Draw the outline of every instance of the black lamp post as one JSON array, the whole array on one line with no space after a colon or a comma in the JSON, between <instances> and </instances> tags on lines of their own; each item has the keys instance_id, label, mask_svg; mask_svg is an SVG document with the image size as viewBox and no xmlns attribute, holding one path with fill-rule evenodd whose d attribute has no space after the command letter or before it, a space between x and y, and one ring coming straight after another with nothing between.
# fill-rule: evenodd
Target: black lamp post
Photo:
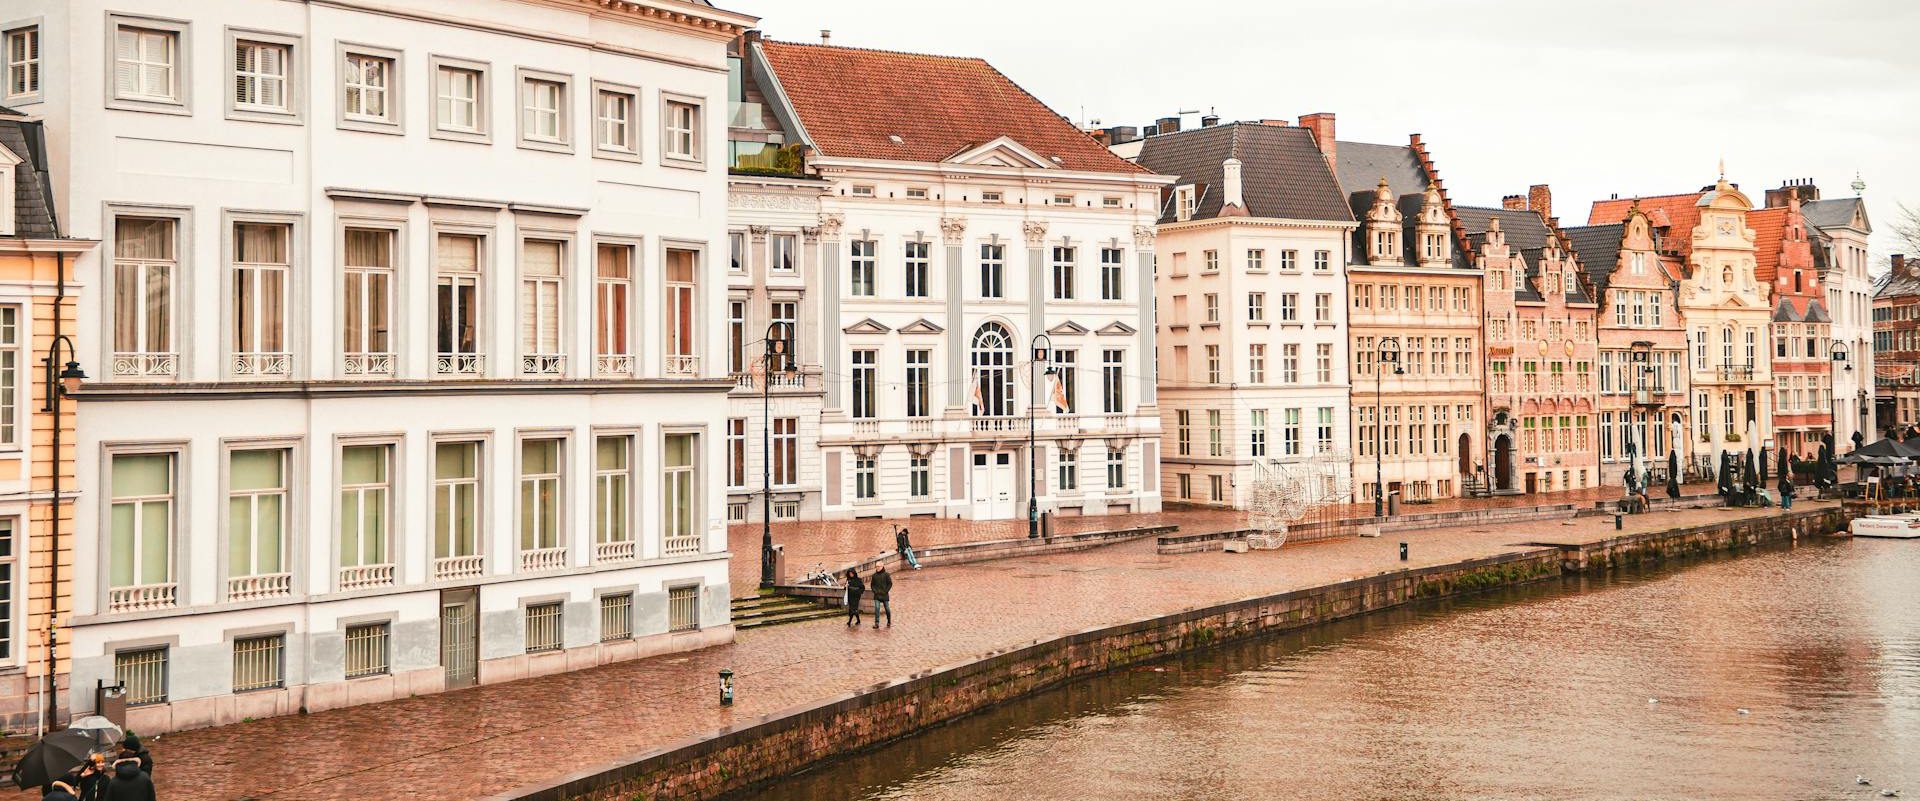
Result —
<instances>
[{"instance_id":1,"label":"black lamp post","mask_svg":"<svg viewBox=\"0 0 1920 801\"><path fill-rule=\"evenodd\" d=\"M766 589L774 586L774 556L771 528L770 390L774 373L790 371L793 365L793 333L791 323L775 322L768 326L764 342L763 373L762 377L763 399L763 530L760 588Z\"/></svg>"},{"instance_id":2,"label":"black lamp post","mask_svg":"<svg viewBox=\"0 0 1920 801\"><path fill-rule=\"evenodd\" d=\"M1042 364L1046 366L1045 375L1052 375L1050 336L1044 333L1034 335L1031 341L1032 360L1030 364L1030 396L1028 405L1029 453L1029 539L1039 538L1039 526L1037 465L1039 458L1034 420L1041 393L1039 380Z\"/></svg>"},{"instance_id":3,"label":"black lamp post","mask_svg":"<svg viewBox=\"0 0 1920 801\"><path fill-rule=\"evenodd\" d=\"M1834 442L1835 454L1837 458L1837 449L1839 441L1837 426L1837 411L1838 397L1834 389L1837 384L1837 375L1830 373L1829 382L1829 392L1830 408L1829 429ZM1848 359L1848 350L1845 343L1840 341L1833 341L1830 346L1830 358L1833 365L1847 372L1852 372L1852 367Z\"/></svg>"},{"instance_id":4,"label":"black lamp post","mask_svg":"<svg viewBox=\"0 0 1920 801\"><path fill-rule=\"evenodd\" d=\"M1383 466L1384 432L1382 376L1390 363L1395 374L1400 376L1404 372L1400 364L1401 345L1398 337L1386 337L1380 341L1376 371L1376 400L1375 417L1376 439L1376 488L1374 502L1374 517L1385 516Z\"/></svg>"},{"instance_id":5,"label":"black lamp post","mask_svg":"<svg viewBox=\"0 0 1920 801\"><path fill-rule=\"evenodd\" d=\"M57 554L60 517L59 509L62 499L62 472L59 466L61 456L63 424L60 419L65 397L79 390L81 381L88 378L79 365L73 341L65 334L57 334L50 343L44 363L45 397L41 411L52 414L51 451L52 461L49 523ZM57 663L57 607L59 579L59 567L57 557L51 565L49 620L46 631L46 651L49 665ZM45 671L46 694L49 704L44 714L46 728L50 730L58 719L57 711L59 704L57 686L54 682L54 669ZM56 373L56 366L62 365L59 357L63 345L68 358Z\"/></svg>"}]
</instances>

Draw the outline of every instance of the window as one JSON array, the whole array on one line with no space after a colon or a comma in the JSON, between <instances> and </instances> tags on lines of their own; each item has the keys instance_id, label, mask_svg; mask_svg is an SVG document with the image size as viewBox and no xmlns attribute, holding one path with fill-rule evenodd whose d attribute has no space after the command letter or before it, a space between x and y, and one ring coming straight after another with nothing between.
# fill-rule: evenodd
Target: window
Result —
<instances>
[{"instance_id":1,"label":"window","mask_svg":"<svg viewBox=\"0 0 1920 801\"><path fill-rule=\"evenodd\" d=\"M629 157L637 156L639 152L637 111L638 107L638 92L633 90L603 85L596 87L594 111L595 121L595 145L597 150L609 155Z\"/></svg>"},{"instance_id":2,"label":"window","mask_svg":"<svg viewBox=\"0 0 1920 801\"><path fill-rule=\"evenodd\" d=\"M568 81L545 75L535 76L522 71L520 78L520 136L522 145L566 145L570 139L568 125L570 115L567 108Z\"/></svg>"},{"instance_id":3,"label":"window","mask_svg":"<svg viewBox=\"0 0 1920 801\"><path fill-rule=\"evenodd\" d=\"M1207 410L1209 447L1208 453L1210 457L1221 457L1225 456L1224 430L1221 410L1215 409Z\"/></svg>"},{"instance_id":4,"label":"window","mask_svg":"<svg viewBox=\"0 0 1920 801\"><path fill-rule=\"evenodd\" d=\"M664 150L667 158L696 161L703 159L701 144L702 130L701 107L695 103L683 100L667 100L665 104L665 121Z\"/></svg>"},{"instance_id":5,"label":"window","mask_svg":"<svg viewBox=\"0 0 1920 801\"><path fill-rule=\"evenodd\" d=\"M284 44L240 39L233 42L233 110L243 112L260 112L272 114L289 114L293 109L290 98L289 65L292 59L291 46Z\"/></svg>"},{"instance_id":6,"label":"window","mask_svg":"<svg viewBox=\"0 0 1920 801\"><path fill-rule=\"evenodd\" d=\"M346 127L362 130L380 130L395 132L400 122L397 88L403 85L400 80L400 61L397 53L387 51L373 52L343 49L341 64L341 117Z\"/></svg>"},{"instance_id":7,"label":"window","mask_svg":"<svg viewBox=\"0 0 1920 801\"><path fill-rule=\"evenodd\" d=\"M854 475L855 489L854 496L857 501L871 501L877 499L877 458L866 456L856 456L854 460Z\"/></svg>"},{"instance_id":8,"label":"window","mask_svg":"<svg viewBox=\"0 0 1920 801\"><path fill-rule=\"evenodd\" d=\"M396 231L389 229L347 228L344 232L343 268L344 272L343 349L346 375L390 375L394 374L393 315L395 276L394 266Z\"/></svg>"},{"instance_id":9,"label":"window","mask_svg":"<svg viewBox=\"0 0 1920 801\"><path fill-rule=\"evenodd\" d=\"M1262 272L1265 268L1265 251L1262 249L1248 249L1246 252L1246 270L1249 272Z\"/></svg>"},{"instance_id":10,"label":"window","mask_svg":"<svg viewBox=\"0 0 1920 801\"><path fill-rule=\"evenodd\" d=\"M1284 411L1282 444L1283 443L1283 456L1298 456L1301 452L1302 424L1300 408L1289 408Z\"/></svg>"},{"instance_id":11,"label":"window","mask_svg":"<svg viewBox=\"0 0 1920 801\"><path fill-rule=\"evenodd\" d=\"M523 569L551 569L564 566L564 554L548 553L536 558L531 552L564 549L561 539L561 506L560 485L562 465L562 441L556 438L524 439L520 444L520 464L519 533Z\"/></svg>"},{"instance_id":12,"label":"window","mask_svg":"<svg viewBox=\"0 0 1920 801\"><path fill-rule=\"evenodd\" d=\"M924 187L909 187L905 190L905 194L908 199L920 199L925 200L928 196L928 190Z\"/></svg>"},{"instance_id":13,"label":"window","mask_svg":"<svg viewBox=\"0 0 1920 801\"><path fill-rule=\"evenodd\" d=\"M999 191L983 191L981 197L982 202L991 203L997 203L1002 202L1003 193Z\"/></svg>"},{"instance_id":14,"label":"window","mask_svg":"<svg viewBox=\"0 0 1920 801\"><path fill-rule=\"evenodd\" d=\"M981 244L980 253L980 296L984 299L997 299L1004 298L1004 262L1005 244Z\"/></svg>"},{"instance_id":15,"label":"window","mask_svg":"<svg viewBox=\"0 0 1920 801\"><path fill-rule=\"evenodd\" d=\"M233 692L241 692L284 687L285 634L274 634L266 636L236 638L233 643Z\"/></svg>"},{"instance_id":16,"label":"window","mask_svg":"<svg viewBox=\"0 0 1920 801\"><path fill-rule=\"evenodd\" d=\"M562 315L564 296L564 243L554 240L528 239L521 243L520 329L521 373L535 375L563 375L566 367L562 336L566 327Z\"/></svg>"},{"instance_id":17,"label":"window","mask_svg":"<svg viewBox=\"0 0 1920 801\"><path fill-rule=\"evenodd\" d=\"M287 534L289 483L287 473L289 455L286 449L233 450L228 457L228 600L245 600L289 594L291 589Z\"/></svg>"},{"instance_id":18,"label":"window","mask_svg":"<svg viewBox=\"0 0 1920 801\"><path fill-rule=\"evenodd\" d=\"M17 598L16 588L20 585L17 569L20 544L16 536L17 518L0 518L0 660L12 660L16 651L13 633Z\"/></svg>"},{"instance_id":19,"label":"window","mask_svg":"<svg viewBox=\"0 0 1920 801\"><path fill-rule=\"evenodd\" d=\"M629 435L609 435L595 437L594 512L594 537L597 559L632 558L638 555L633 545L631 504L634 484L632 463L633 437Z\"/></svg>"},{"instance_id":20,"label":"window","mask_svg":"<svg viewBox=\"0 0 1920 801\"><path fill-rule=\"evenodd\" d=\"M877 242L873 240L852 240L850 244L850 278L849 293L854 296L871 297L875 296L876 264Z\"/></svg>"},{"instance_id":21,"label":"window","mask_svg":"<svg viewBox=\"0 0 1920 801\"><path fill-rule=\"evenodd\" d=\"M282 224L236 223L233 230L232 325L233 372L243 376L286 376L290 374L292 357L288 343L288 326L290 274L290 226Z\"/></svg>"},{"instance_id":22,"label":"window","mask_svg":"<svg viewBox=\"0 0 1920 801\"><path fill-rule=\"evenodd\" d=\"M125 688L126 699L129 707L163 702L167 700L168 652L165 647L116 652L114 656L115 680Z\"/></svg>"},{"instance_id":23,"label":"window","mask_svg":"<svg viewBox=\"0 0 1920 801\"><path fill-rule=\"evenodd\" d=\"M1297 271L1299 267L1298 258L1298 251L1293 249L1286 249L1281 251L1279 269L1283 271Z\"/></svg>"},{"instance_id":24,"label":"window","mask_svg":"<svg viewBox=\"0 0 1920 801\"><path fill-rule=\"evenodd\" d=\"M851 377L851 417L858 419L873 419L878 417L877 401L878 397L877 366L877 351L869 349L852 350L851 357L852 372Z\"/></svg>"},{"instance_id":25,"label":"window","mask_svg":"<svg viewBox=\"0 0 1920 801\"><path fill-rule=\"evenodd\" d=\"M109 521L109 612L171 607L175 598L171 568L175 497L175 455L170 453L120 454L112 457L110 485L112 494Z\"/></svg>"},{"instance_id":26,"label":"window","mask_svg":"<svg viewBox=\"0 0 1920 801\"><path fill-rule=\"evenodd\" d=\"M1053 196L1051 201L1053 206L1070 206L1074 205L1074 196L1069 194L1057 194Z\"/></svg>"},{"instance_id":27,"label":"window","mask_svg":"<svg viewBox=\"0 0 1920 801\"><path fill-rule=\"evenodd\" d=\"M728 418L725 437L727 458L726 468L727 486L733 488L745 488L748 457L747 444L747 420L743 418Z\"/></svg>"},{"instance_id":28,"label":"window","mask_svg":"<svg viewBox=\"0 0 1920 801\"><path fill-rule=\"evenodd\" d=\"M747 302L743 300L728 300L728 369L730 374L738 376L747 372L749 360L747 353Z\"/></svg>"},{"instance_id":29,"label":"window","mask_svg":"<svg viewBox=\"0 0 1920 801\"><path fill-rule=\"evenodd\" d=\"M1315 250L1313 258L1313 269L1317 272L1325 272L1330 270L1331 263L1329 250Z\"/></svg>"},{"instance_id":30,"label":"window","mask_svg":"<svg viewBox=\"0 0 1920 801\"><path fill-rule=\"evenodd\" d=\"M181 75L186 61L181 57L182 29L126 23L122 22L116 26L113 69L114 83L114 100L181 105L185 99L182 89L186 84Z\"/></svg>"},{"instance_id":31,"label":"window","mask_svg":"<svg viewBox=\"0 0 1920 801\"><path fill-rule=\"evenodd\" d=\"M932 412L930 394L930 367L931 361L929 349L910 349L905 352L906 375L906 415L911 418L931 417Z\"/></svg>"},{"instance_id":32,"label":"window","mask_svg":"<svg viewBox=\"0 0 1920 801\"><path fill-rule=\"evenodd\" d=\"M1262 343L1253 343L1249 345L1248 380L1250 384L1257 385L1264 384L1266 376L1266 345Z\"/></svg>"},{"instance_id":33,"label":"window","mask_svg":"<svg viewBox=\"0 0 1920 801\"><path fill-rule=\"evenodd\" d=\"M1116 349L1103 350L1102 362L1103 394L1103 411L1111 415L1125 412L1123 381L1124 351Z\"/></svg>"},{"instance_id":34,"label":"window","mask_svg":"<svg viewBox=\"0 0 1920 801\"><path fill-rule=\"evenodd\" d=\"M1261 409L1252 409L1250 413L1249 436L1249 456L1257 458L1264 458L1267 454L1267 410Z\"/></svg>"},{"instance_id":35,"label":"window","mask_svg":"<svg viewBox=\"0 0 1920 801\"><path fill-rule=\"evenodd\" d=\"M1174 211L1176 221L1185 221L1191 219L1197 208L1198 197L1194 185L1188 184L1175 187L1174 192Z\"/></svg>"},{"instance_id":36,"label":"window","mask_svg":"<svg viewBox=\"0 0 1920 801\"><path fill-rule=\"evenodd\" d=\"M1064 492L1078 490L1077 451L1066 447L1060 447L1057 453L1057 490Z\"/></svg>"},{"instance_id":37,"label":"window","mask_svg":"<svg viewBox=\"0 0 1920 801\"><path fill-rule=\"evenodd\" d=\"M434 66L434 82L435 102L432 128L435 135L471 141L486 141L488 116L485 66L469 62L442 62L436 58Z\"/></svg>"},{"instance_id":38,"label":"window","mask_svg":"<svg viewBox=\"0 0 1920 801\"><path fill-rule=\"evenodd\" d=\"M862 185L856 184L851 187L851 195L858 197L874 197L874 187L871 185Z\"/></svg>"},{"instance_id":39,"label":"window","mask_svg":"<svg viewBox=\"0 0 1920 801\"><path fill-rule=\"evenodd\" d=\"M770 269L778 272L791 273L796 270L799 251L797 235L789 233L784 234L771 234L768 238L770 249Z\"/></svg>"},{"instance_id":40,"label":"window","mask_svg":"<svg viewBox=\"0 0 1920 801\"><path fill-rule=\"evenodd\" d=\"M926 455L912 454L909 459L909 474L910 496L916 499L925 499L931 497L931 478L930 457Z\"/></svg>"},{"instance_id":41,"label":"window","mask_svg":"<svg viewBox=\"0 0 1920 801\"><path fill-rule=\"evenodd\" d=\"M1288 343L1283 345L1282 358L1281 382L1285 384L1295 384L1299 382L1299 344Z\"/></svg>"},{"instance_id":42,"label":"window","mask_svg":"<svg viewBox=\"0 0 1920 801\"><path fill-rule=\"evenodd\" d=\"M629 331L631 298L633 294L632 246L601 244L596 247L594 304L595 326L594 331L595 373L601 375L630 375L633 370L632 344Z\"/></svg>"},{"instance_id":43,"label":"window","mask_svg":"<svg viewBox=\"0 0 1920 801\"><path fill-rule=\"evenodd\" d=\"M972 341L971 357L973 389L973 413L977 416L1009 416L1013 414L1013 395L1014 391L1012 339L1003 326L996 323L986 323L977 330Z\"/></svg>"},{"instance_id":44,"label":"window","mask_svg":"<svg viewBox=\"0 0 1920 801\"><path fill-rule=\"evenodd\" d=\"M619 593L600 596L599 600L600 618L600 642L609 642L630 639L633 634L633 593Z\"/></svg>"},{"instance_id":45,"label":"window","mask_svg":"<svg viewBox=\"0 0 1920 801\"><path fill-rule=\"evenodd\" d=\"M533 653L559 650L563 647L562 628L563 604L559 602L529 604L524 610L525 624L525 653Z\"/></svg>"},{"instance_id":46,"label":"window","mask_svg":"<svg viewBox=\"0 0 1920 801\"><path fill-rule=\"evenodd\" d=\"M906 242L904 246L904 276L905 296L911 298L923 298L930 297L929 269L929 242Z\"/></svg>"},{"instance_id":47,"label":"window","mask_svg":"<svg viewBox=\"0 0 1920 801\"><path fill-rule=\"evenodd\" d=\"M435 576L439 578L480 575L483 571L478 549L481 542L479 509L481 485L480 454L481 443L476 441L435 443L433 476L434 490L434 556L436 560Z\"/></svg>"},{"instance_id":48,"label":"window","mask_svg":"<svg viewBox=\"0 0 1920 801\"><path fill-rule=\"evenodd\" d=\"M341 448L338 530L341 591L392 583L392 558L389 520L392 514L392 489L390 475L393 445L348 445Z\"/></svg>"},{"instance_id":49,"label":"window","mask_svg":"<svg viewBox=\"0 0 1920 801\"><path fill-rule=\"evenodd\" d=\"M1317 343L1316 348L1316 381L1324 385L1332 382L1333 371L1332 366L1332 343Z\"/></svg>"},{"instance_id":50,"label":"window","mask_svg":"<svg viewBox=\"0 0 1920 801\"><path fill-rule=\"evenodd\" d=\"M1056 413L1071 414L1077 406L1077 351L1069 349L1054 350L1054 369L1056 378L1060 384L1061 398L1056 400L1065 402L1056 404Z\"/></svg>"},{"instance_id":51,"label":"window","mask_svg":"<svg viewBox=\"0 0 1920 801\"><path fill-rule=\"evenodd\" d=\"M345 650L344 661L345 677L349 679L386 674L390 669L390 623L381 622L348 626L345 633Z\"/></svg>"},{"instance_id":52,"label":"window","mask_svg":"<svg viewBox=\"0 0 1920 801\"><path fill-rule=\"evenodd\" d=\"M1176 440L1177 454L1183 456L1191 455L1191 411L1186 409L1178 409L1176 413Z\"/></svg>"},{"instance_id":53,"label":"window","mask_svg":"<svg viewBox=\"0 0 1920 801\"><path fill-rule=\"evenodd\" d=\"M1051 262L1053 285L1053 299L1070 300L1075 297L1076 248L1057 246L1051 249Z\"/></svg>"},{"instance_id":54,"label":"window","mask_svg":"<svg viewBox=\"0 0 1920 801\"><path fill-rule=\"evenodd\" d=\"M1218 293L1206 293L1204 297L1204 304L1205 322L1211 324L1218 324L1220 321L1220 306Z\"/></svg>"},{"instance_id":55,"label":"window","mask_svg":"<svg viewBox=\"0 0 1920 801\"><path fill-rule=\"evenodd\" d=\"M437 351L435 373L443 375L478 375L484 372L484 360L479 350L480 294L482 240L481 236L443 233L436 237L435 303Z\"/></svg>"},{"instance_id":56,"label":"window","mask_svg":"<svg viewBox=\"0 0 1920 801\"><path fill-rule=\"evenodd\" d=\"M698 553L702 550L700 530L697 526L700 521L695 485L697 478L696 470L697 434L670 434L665 437L662 464L663 531L664 535L663 555L671 556Z\"/></svg>"},{"instance_id":57,"label":"window","mask_svg":"<svg viewBox=\"0 0 1920 801\"><path fill-rule=\"evenodd\" d=\"M1107 484L1108 490L1121 490L1125 488L1126 466L1124 450L1108 450L1106 462Z\"/></svg>"},{"instance_id":58,"label":"window","mask_svg":"<svg viewBox=\"0 0 1920 801\"><path fill-rule=\"evenodd\" d=\"M1205 345L1207 365L1207 380L1209 384L1222 384L1222 365L1220 353L1220 345Z\"/></svg>"},{"instance_id":59,"label":"window","mask_svg":"<svg viewBox=\"0 0 1920 801\"><path fill-rule=\"evenodd\" d=\"M1102 208L1117 209L1122 207L1122 198L1114 196L1106 196L1102 198Z\"/></svg>"},{"instance_id":60,"label":"window","mask_svg":"<svg viewBox=\"0 0 1920 801\"><path fill-rule=\"evenodd\" d=\"M1334 409L1330 407L1320 407L1317 411L1316 444L1316 453L1330 453L1333 449L1334 423Z\"/></svg>"},{"instance_id":61,"label":"window","mask_svg":"<svg viewBox=\"0 0 1920 801\"><path fill-rule=\"evenodd\" d=\"M1314 315L1315 322L1320 323L1332 322L1331 313L1331 295L1327 293L1319 293L1315 294Z\"/></svg>"},{"instance_id":62,"label":"window","mask_svg":"<svg viewBox=\"0 0 1920 801\"><path fill-rule=\"evenodd\" d=\"M675 632L699 629L699 611L698 607L699 593L699 586L682 586L668 589L669 630Z\"/></svg>"},{"instance_id":63,"label":"window","mask_svg":"<svg viewBox=\"0 0 1920 801\"><path fill-rule=\"evenodd\" d=\"M1209 249L1203 252L1203 272L1211 273L1219 271L1219 258L1218 251Z\"/></svg>"},{"instance_id":64,"label":"window","mask_svg":"<svg viewBox=\"0 0 1920 801\"><path fill-rule=\"evenodd\" d=\"M772 460L772 471L771 480L774 486L788 487L798 485L797 461L799 450L799 419L794 417L772 418L771 456Z\"/></svg>"},{"instance_id":65,"label":"window","mask_svg":"<svg viewBox=\"0 0 1920 801\"><path fill-rule=\"evenodd\" d=\"M1252 323L1265 322L1265 294L1261 292L1249 292L1247 299L1247 320Z\"/></svg>"},{"instance_id":66,"label":"window","mask_svg":"<svg viewBox=\"0 0 1920 801\"><path fill-rule=\"evenodd\" d=\"M40 32L38 26L27 26L5 32L7 97L12 100L40 94L41 73Z\"/></svg>"},{"instance_id":67,"label":"window","mask_svg":"<svg viewBox=\"0 0 1920 801\"><path fill-rule=\"evenodd\" d=\"M695 375L699 373L698 339L699 335L697 307L697 253L691 250L672 248L666 251L665 292L666 317L665 372L670 375Z\"/></svg>"},{"instance_id":68,"label":"window","mask_svg":"<svg viewBox=\"0 0 1920 801\"><path fill-rule=\"evenodd\" d=\"M1210 500L1217 503L1225 501L1225 476L1218 474L1213 474L1208 476L1210 488Z\"/></svg>"},{"instance_id":69,"label":"window","mask_svg":"<svg viewBox=\"0 0 1920 801\"><path fill-rule=\"evenodd\" d=\"M1299 297L1297 293L1281 293L1280 300L1279 318L1281 322L1286 323L1298 322L1298 301Z\"/></svg>"},{"instance_id":70,"label":"window","mask_svg":"<svg viewBox=\"0 0 1920 801\"><path fill-rule=\"evenodd\" d=\"M0 306L0 447L16 448L21 446L20 413L23 404L20 347L22 343L21 306ZM12 618L0 612L0 629Z\"/></svg>"},{"instance_id":71,"label":"window","mask_svg":"<svg viewBox=\"0 0 1920 801\"><path fill-rule=\"evenodd\" d=\"M1185 499L1192 499L1191 474L1182 473L1177 475L1177 479L1178 497Z\"/></svg>"}]
</instances>

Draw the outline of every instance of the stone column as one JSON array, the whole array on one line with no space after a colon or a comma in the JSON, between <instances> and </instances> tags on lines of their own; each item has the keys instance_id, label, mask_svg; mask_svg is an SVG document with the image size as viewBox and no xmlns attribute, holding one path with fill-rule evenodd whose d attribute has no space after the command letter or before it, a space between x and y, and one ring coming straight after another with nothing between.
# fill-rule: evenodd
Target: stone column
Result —
<instances>
[{"instance_id":1,"label":"stone column","mask_svg":"<svg viewBox=\"0 0 1920 801\"><path fill-rule=\"evenodd\" d=\"M746 308L746 330L743 334L744 343L752 343L764 337L771 320L770 295L768 291L768 278L770 267L770 254L768 246L769 226L752 224L748 229L748 251L746 261L750 285ZM745 362L742 367L751 373L753 364L764 361L765 348L743 343Z\"/></svg>"},{"instance_id":2,"label":"stone column","mask_svg":"<svg viewBox=\"0 0 1920 801\"><path fill-rule=\"evenodd\" d=\"M1139 317L1138 332L1139 353L1135 357L1136 368L1141 376L1137 407L1150 407L1157 404L1157 364L1154 280L1155 239L1156 229L1151 225L1135 225L1134 240L1136 244Z\"/></svg>"},{"instance_id":3,"label":"stone column","mask_svg":"<svg viewBox=\"0 0 1920 801\"><path fill-rule=\"evenodd\" d=\"M947 365L947 405L950 413L963 416L967 413L966 367L968 356L964 314L964 275L963 246L966 224L965 217L944 217L939 221L945 248L944 269L946 281L946 328L948 351L944 360Z\"/></svg>"},{"instance_id":4,"label":"stone column","mask_svg":"<svg viewBox=\"0 0 1920 801\"><path fill-rule=\"evenodd\" d=\"M796 356L799 365L820 365L823 358L819 348L826 300L819 291L803 293L798 310ZM820 228L815 225L801 228L801 245L798 256L803 283L806 287L820 286Z\"/></svg>"},{"instance_id":5,"label":"stone column","mask_svg":"<svg viewBox=\"0 0 1920 801\"><path fill-rule=\"evenodd\" d=\"M821 240L820 251L819 283L821 299L821 312L819 326L822 352L820 357L825 393L824 411L838 412L841 408L841 388L838 376L845 374L846 368L840 352L840 283L841 271L840 230L844 222L844 215L823 213L820 217L819 235Z\"/></svg>"},{"instance_id":6,"label":"stone column","mask_svg":"<svg viewBox=\"0 0 1920 801\"><path fill-rule=\"evenodd\" d=\"M1045 239L1048 226L1044 221L1029 220L1023 223L1023 234L1026 246L1026 263L1028 271L1027 330L1014 335L1022 339L1015 344L1017 354L1025 349L1027 359L1032 359L1031 344L1034 337L1046 330L1046 312L1047 271L1045 255ZM1043 397L1040 379L1030 364L1027 377L1030 381L1028 404L1038 407Z\"/></svg>"}]
</instances>

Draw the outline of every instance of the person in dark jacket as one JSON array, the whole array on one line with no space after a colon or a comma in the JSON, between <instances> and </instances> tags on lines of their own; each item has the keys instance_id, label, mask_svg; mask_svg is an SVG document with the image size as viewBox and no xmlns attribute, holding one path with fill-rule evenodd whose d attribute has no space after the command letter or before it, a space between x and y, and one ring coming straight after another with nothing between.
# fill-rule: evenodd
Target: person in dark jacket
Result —
<instances>
[{"instance_id":1,"label":"person in dark jacket","mask_svg":"<svg viewBox=\"0 0 1920 801\"><path fill-rule=\"evenodd\" d=\"M873 628L881 628L881 617L884 612L887 619L887 627L891 626L890 592L893 585L893 578L882 565L872 577L871 585L875 606Z\"/></svg>"},{"instance_id":2,"label":"person in dark jacket","mask_svg":"<svg viewBox=\"0 0 1920 801\"><path fill-rule=\"evenodd\" d=\"M116 761L113 765L113 777L107 789L106 801L157 801L153 784L147 773L142 770L141 763L137 758L125 758Z\"/></svg>"},{"instance_id":3,"label":"person in dark jacket","mask_svg":"<svg viewBox=\"0 0 1920 801\"><path fill-rule=\"evenodd\" d=\"M858 626L861 622L860 602L865 591L864 585L856 570L850 568L846 573L845 591L848 614L846 625L851 626Z\"/></svg>"},{"instance_id":4,"label":"person in dark jacket","mask_svg":"<svg viewBox=\"0 0 1920 801\"><path fill-rule=\"evenodd\" d=\"M105 793L111 777L111 772L106 762L106 755L101 753L92 754L90 759L70 772L61 781L70 787L72 792L79 801L99 801L105 798Z\"/></svg>"},{"instance_id":5,"label":"person in dark jacket","mask_svg":"<svg viewBox=\"0 0 1920 801\"><path fill-rule=\"evenodd\" d=\"M153 772L154 760L149 751L143 745L138 735L129 731L122 740L118 759L137 758L141 770L150 776Z\"/></svg>"},{"instance_id":6,"label":"person in dark jacket","mask_svg":"<svg viewBox=\"0 0 1920 801\"><path fill-rule=\"evenodd\" d=\"M1779 479L1778 488L1781 498L1781 509L1792 509L1795 487L1792 478L1792 469L1795 463L1793 457L1789 456L1786 470L1782 472Z\"/></svg>"},{"instance_id":7,"label":"person in dark jacket","mask_svg":"<svg viewBox=\"0 0 1920 801\"><path fill-rule=\"evenodd\" d=\"M42 801L77 801L77 796L74 788L66 780L57 780L47 785L42 797Z\"/></svg>"},{"instance_id":8,"label":"person in dark jacket","mask_svg":"<svg viewBox=\"0 0 1920 801\"><path fill-rule=\"evenodd\" d=\"M901 559L917 571L921 567L916 558L910 542L908 529L903 527L896 529L896 546Z\"/></svg>"}]
</instances>

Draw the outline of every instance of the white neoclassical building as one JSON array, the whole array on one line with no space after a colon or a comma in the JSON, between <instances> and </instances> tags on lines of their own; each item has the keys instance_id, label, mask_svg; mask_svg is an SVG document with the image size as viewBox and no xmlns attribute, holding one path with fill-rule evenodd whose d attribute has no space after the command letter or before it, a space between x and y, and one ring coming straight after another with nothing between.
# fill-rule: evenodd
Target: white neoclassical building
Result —
<instances>
[{"instance_id":1,"label":"white neoclassical building","mask_svg":"<svg viewBox=\"0 0 1920 801\"><path fill-rule=\"evenodd\" d=\"M1800 196L1806 224L1813 231L1815 264L1821 269L1828 310L1831 314L1830 343L1846 354L1844 359L1833 363L1831 407L1839 453L1850 451L1854 434L1859 433L1865 443L1879 439L1882 422L1876 420L1872 304L1874 281L1869 277L1871 224L1863 200L1857 195L1865 186L1856 180L1854 197L1823 198L1811 180L1790 183L1767 194L1792 191Z\"/></svg>"},{"instance_id":2,"label":"white neoclassical building","mask_svg":"<svg viewBox=\"0 0 1920 801\"><path fill-rule=\"evenodd\" d=\"M807 281L807 303L818 303L817 344L825 388L818 428L824 517L930 516L999 519L1025 516L1030 497L1044 510L1070 515L1159 510L1159 424L1154 373L1152 281L1155 218L1164 179L1113 155L982 60L748 39L741 48L773 114L791 125L807 171L827 184L813 232L802 231L803 265L819 260ZM1033 364L1035 336L1049 337L1061 390ZM951 105L954 96L973 99L964 109Z\"/></svg>"},{"instance_id":3,"label":"white neoclassical building","mask_svg":"<svg viewBox=\"0 0 1920 801\"><path fill-rule=\"evenodd\" d=\"M370 701L573 668L729 640L722 445L729 380L725 359L727 42L754 19L696 3L479 0L452 8L437 1L186 4L165 0L16 1L0 24L37 31L41 93L22 110L43 117L65 225L102 246L78 262L80 360L92 378L80 394L72 635L74 710L90 710L97 681L126 687L133 729L155 732Z\"/></svg>"}]
</instances>

